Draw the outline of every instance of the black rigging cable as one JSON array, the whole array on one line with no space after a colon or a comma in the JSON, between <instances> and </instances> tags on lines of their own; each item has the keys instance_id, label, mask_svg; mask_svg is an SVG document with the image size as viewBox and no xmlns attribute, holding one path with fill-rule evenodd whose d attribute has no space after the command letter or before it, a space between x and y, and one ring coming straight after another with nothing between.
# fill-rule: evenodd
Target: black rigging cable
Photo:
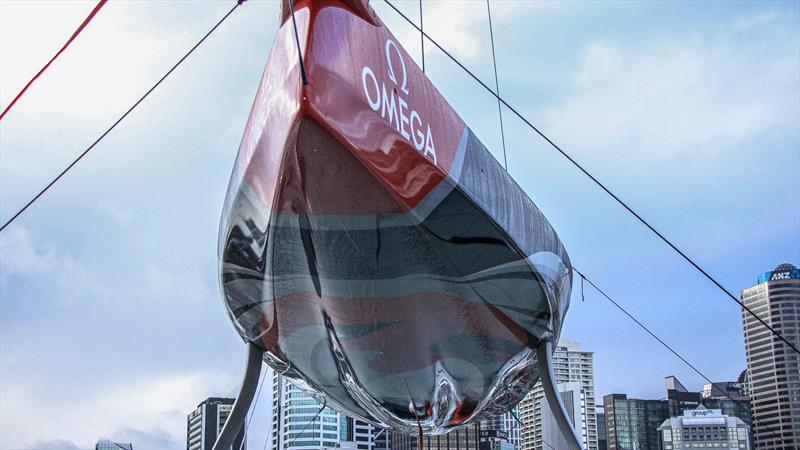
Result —
<instances>
[{"instance_id":1,"label":"black rigging cable","mask_svg":"<svg viewBox=\"0 0 800 450\"><path fill-rule=\"evenodd\" d=\"M507 161L506 146L505 140L502 110L502 106L499 97L500 93L499 86L499 81L497 67L496 54L494 40L492 20L491 15L490 0L486 0L487 12L489 24L490 35L494 72L495 84L495 88L498 98L497 106L498 110L500 129L504 163L504 168L508 171Z\"/></svg>"},{"instance_id":2,"label":"black rigging cable","mask_svg":"<svg viewBox=\"0 0 800 450\"><path fill-rule=\"evenodd\" d=\"M425 62L424 35L421 30L424 30L423 21L423 11L422 0L419 0L419 9L420 27L421 35L420 33L421 53L422 70L425 74Z\"/></svg>"},{"instance_id":3,"label":"black rigging cable","mask_svg":"<svg viewBox=\"0 0 800 450\"><path fill-rule=\"evenodd\" d=\"M702 378L712 385L714 384L711 380L694 365L658 336L639 320L602 290L573 265L572 270L596 290L604 298L612 304L634 322L643 330L679 359ZM751 409L746 408L741 402L730 396L726 391L722 393L739 408L751 414ZM788 445L786 441L771 428L762 423L760 426L764 428L781 441L784 445ZM753 425L758 425L758 420L752 415Z\"/></svg>"},{"instance_id":4,"label":"black rigging cable","mask_svg":"<svg viewBox=\"0 0 800 450\"><path fill-rule=\"evenodd\" d=\"M236 4L175 64L142 96L85 150L73 161L64 169L37 194L0 227L0 233L13 222L28 208L35 202L85 156L123 120L151 93L185 60L246 0L238 0Z\"/></svg>"},{"instance_id":5,"label":"black rigging cable","mask_svg":"<svg viewBox=\"0 0 800 450\"><path fill-rule=\"evenodd\" d=\"M800 350L781 334L755 313L691 258L682 251L627 204L596 178L527 119L497 93L492 89L449 52L418 27L389 0L384 0L387 4L410 24L423 34L426 38L479 84L494 96L515 115L593 182L610 196L647 228L677 253L685 260L744 310L753 317L772 333L792 349L795 353L800 354Z\"/></svg>"},{"instance_id":6,"label":"black rigging cable","mask_svg":"<svg viewBox=\"0 0 800 450\"><path fill-rule=\"evenodd\" d=\"M513 409L510 409L509 411L514 419L516 420L516 422L510 431L512 432L518 423L522 428L520 430L520 439L522 439L522 434L526 427L516 414L514 413ZM543 443L553 450L556 450L553 446L548 443L543 437L539 436Z\"/></svg>"},{"instance_id":7,"label":"black rigging cable","mask_svg":"<svg viewBox=\"0 0 800 450\"><path fill-rule=\"evenodd\" d=\"M295 441L302 436L302 435L311 424L313 424L326 407L327 399L324 399L323 403L321 407L318 412L314 415L310 421L306 423L306 424L300 432L288 443L287 448L291 448ZM320 433L321 435L321 428ZM313 435L313 429L312 432Z\"/></svg>"},{"instance_id":8,"label":"black rigging cable","mask_svg":"<svg viewBox=\"0 0 800 450\"><path fill-rule=\"evenodd\" d=\"M291 17L295 40L298 53L300 66L301 76L302 83L304 86L308 84L307 74L305 68L304 61L299 38L298 30L295 18L294 4L294 0L288 0L289 6L291 10Z\"/></svg>"},{"instance_id":9,"label":"black rigging cable","mask_svg":"<svg viewBox=\"0 0 800 450\"><path fill-rule=\"evenodd\" d=\"M541 438L543 443L550 449L553 450L557 450L543 438Z\"/></svg>"}]
</instances>

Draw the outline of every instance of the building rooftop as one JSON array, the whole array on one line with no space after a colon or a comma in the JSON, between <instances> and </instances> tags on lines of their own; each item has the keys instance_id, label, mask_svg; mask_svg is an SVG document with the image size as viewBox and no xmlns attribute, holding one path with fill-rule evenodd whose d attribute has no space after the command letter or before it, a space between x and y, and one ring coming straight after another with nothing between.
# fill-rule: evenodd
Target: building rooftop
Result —
<instances>
[{"instance_id":1,"label":"building rooftop","mask_svg":"<svg viewBox=\"0 0 800 450\"><path fill-rule=\"evenodd\" d=\"M758 278L758 284L770 281L785 279L800 279L800 269L795 265L788 263L781 263L771 271L761 274Z\"/></svg>"}]
</instances>

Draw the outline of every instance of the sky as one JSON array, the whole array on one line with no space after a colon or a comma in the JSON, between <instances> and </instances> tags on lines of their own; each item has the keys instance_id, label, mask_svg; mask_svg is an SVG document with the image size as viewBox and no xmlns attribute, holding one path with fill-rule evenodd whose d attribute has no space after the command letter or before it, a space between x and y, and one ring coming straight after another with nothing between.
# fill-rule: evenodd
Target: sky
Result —
<instances>
[{"instance_id":1,"label":"sky","mask_svg":"<svg viewBox=\"0 0 800 450\"><path fill-rule=\"evenodd\" d=\"M131 443L138 449L185 449L186 415L207 396L236 394L244 361L244 347L224 311L217 283L217 230L226 187L241 136L278 24L278 1L249 1L78 165L0 235L0 450L87 448L101 436ZM785 262L800 264L800 11L797 2L533 2L519 0L491 3L500 90L504 98L735 294L755 284L759 274ZM573 264L714 380L734 380L745 367L740 308L631 217L507 110L503 109L508 170L548 218L568 250ZM0 123L0 221L5 222L149 88L232 6L232 1L111 1ZM562 335L594 353L597 400L612 392L639 398L662 398L665 376L676 375L688 388L700 390L705 382L588 287L576 282ZM5 107L27 80L52 56L93 7L91 1L1 1L0 6L0 106ZM467 0L423 2L425 30L490 85L494 82L485 2ZM431 45L425 47L427 74L492 153L503 160L496 100ZM419 35L382 1L372 0L375 10L415 59L420 62ZM265 386L249 428L248 448L263 449L269 424L269 386ZM416 20L418 3L402 0L398 5Z\"/></svg>"}]
</instances>

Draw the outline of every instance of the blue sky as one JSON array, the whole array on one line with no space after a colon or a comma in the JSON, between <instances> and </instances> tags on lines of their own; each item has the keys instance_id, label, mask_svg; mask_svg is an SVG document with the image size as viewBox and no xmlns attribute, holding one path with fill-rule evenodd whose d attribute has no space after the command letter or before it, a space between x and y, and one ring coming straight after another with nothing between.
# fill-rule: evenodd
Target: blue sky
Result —
<instances>
[{"instance_id":1,"label":"blue sky","mask_svg":"<svg viewBox=\"0 0 800 450\"><path fill-rule=\"evenodd\" d=\"M278 1L249 1L81 163L0 236L0 449L89 447L98 436L130 441L140 449L184 448L185 416L203 397L235 393L243 360L243 346L223 311L216 279L217 226L230 170L277 25ZM782 262L800 263L800 15L797 2L493 2L500 89L511 103L734 292L753 285L758 275ZM508 112L504 111L509 170L554 225L576 266L716 380L734 379L745 366L739 308L689 267ZM0 124L0 218L5 221L122 113L231 7L231 2L111 2ZM595 354L597 397L617 391L648 399L663 396L663 377L673 374L695 390L704 382L588 288L583 303L577 284L563 334ZM4 107L23 84L53 54L92 7L92 2L4 1L0 3L0 102ZM485 3L478 1L424 2L426 31L455 53L485 81L493 83ZM429 44L425 57L429 76L488 147L501 156L495 101ZM380 0L372 5L413 56L419 58L419 36ZM262 448L268 423L268 390L264 390L251 426L249 448ZM417 2L404 1L399 6L416 18Z\"/></svg>"}]
</instances>

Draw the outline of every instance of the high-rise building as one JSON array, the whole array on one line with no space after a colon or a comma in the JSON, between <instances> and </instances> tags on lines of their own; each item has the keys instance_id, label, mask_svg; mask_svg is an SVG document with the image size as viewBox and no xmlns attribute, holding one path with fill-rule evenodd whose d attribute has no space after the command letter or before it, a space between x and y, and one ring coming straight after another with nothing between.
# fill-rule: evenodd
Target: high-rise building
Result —
<instances>
[{"instance_id":1,"label":"high-rise building","mask_svg":"<svg viewBox=\"0 0 800 450\"><path fill-rule=\"evenodd\" d=\"M749 426L751 425L752 415L750 403L748 399L741 397L741 395L735 396L736 391L730 392L726 389L715 389L705 384L703 392L688 391L674 376L667 376L665 380L667 397L663 400L668 403L668 417L676 417L681 415L683 410L694 409L700 405L709 409L720 409L724 414L738 417ZM711 396L704 397L707 387Z\"/></svg>"},{"instance_id":2,"label":"high-rise building","mask_svg":"<svg viewBox=\"0 0 800 450\"><path fill-rule=\"evenodd\" d=\"M630 399L624 394L612 394L604 396L607 446L608 450L637 450L642 449L663 450L661 435L657 428L668 418L681 416L684 410L693 410L699 407L708 409L719 410L722 414L740 419L748 427L751 423L750 403L747 399L731 400L726 397L718 398L703 398L702 392L689 391L673 376L665 377L666 391L666 398L657 400Z\"/></svg>"},{"instance_id":3,"label":"high-rise building","mask_svg":"<svg viewBox=\"0 0 800 450\"><path fill-rule=\"evenodd\" d=\"M717 382L706 384L704 385L702 395L703 398L712 398L725 399L730 398L736 400L748 398L744 393L741 383L732 381L724 381L722 382Z\"/></svg>"},{"instance_id":4,"label":"high-rise building","mask_svg":"<svg viewBox=\"0 0 800 450\"><path fill-rule=\"evenodd\" d=\"M423 450L520 450L520 431L521 427L514 415L518 414L515 407L514 413L510 412L501 415L495 416L439 436L424 436L423 441ZM418 450L418 436L392 432L391 436L392 450Z\"/></svg>"},{"instance_id":5,"label":"high-rise building","mask_svg":"<svg viewBox=\"0 0 800 450\"><path fill-rule=\"evenodd\" d=\"M519 450L501 435L500 435L494 430L481 430L479 448L481 450Z\"/></svg>"},{"instance_id":6,"label":"high-rise building","mask_svg":"<svg viewBox=\"0 0 800 450\"><path fill-rule=\"evenodd\" d=\"M741 393L743 397L748 399L750 398L749 375L747 369L744 369L740 374L737 381L741 387Z\"/></svg>"},{"instance_id":7,"label":"high-rise building","mask_svg":"<svg viewBox=\"0 0 800 450\"><path fill-rule=\"evenodd\" d=\"M725 415L719 410L710 410L701 405L694 409L683 411L683 415L666 419L658 429L661 435L661 448L668 450L686 449L713 450L750 450L749 426L737 417Z\"/></svg>"},{"instance_id":8,"label":"high-rise building","mask_svg":"<svg viewBox=\"0 0 800 450\"><path fill-rule=\"evenodd\" d=\"M585 450L597 450L597 430L593 362L593 353L582 351L578 343L562 339L553 354L553 368L556 380L559 385L566 383L577 383L579 390L575 392L580 414L574 415L581 418L574 423L576 430L580 430ZM546 401L541 383L537 383L532 390L519 404L520 418L524 426L522 430L522 450L550 450L546 443L542 440L544 413L550 414L549 407L545 407Z\"/></svg>"},{"instance_id":9,"label":"high-rise building","mask_svg":"<svg viewBox=\"0 0 800 450\"><path fill-rule=\"evenodd\" d=\"M602 405L598 405L596 412L597 425L598 431L598 450L607 450L606 420L604 407Z\"/></svg>"},{"instance_id":10,"label":"high-rise building","mask_svg":"<svg viewBox=\"0 0 800 450\"><path fill-rule=\"evenodd\" d=\"M493 447L505 447L500 444L507 443L515 450L521 450L521 429L518 406L512 409L513 410L501 415L495 416L481 421L481 426L480 430L481 436L481 443L488 442L494 444L489 446L492 450L497 450Z\"/></svg>"},{"instance_id":11,"label":"high-rise building","mask_svg":"<svg viewBox=\"0 0 800 450\"><path fill-rule=\"evenodd\" d=\"M423 450L480 450L481 438L481 423L475 423L442 435L423 437ZM418 450L418 436L398 433L392 433L392 450Z\"/></svg>"},{"instance_id":12,"label":"high-rise building","mask_svg":"<svg viewBox=\"0 0 800 450\"><path fill-rule=\"evenodd\" d=\"M272 450L316 450L342 448L353 450L391 450L391 436L384 429L376 427L366 422L341 414L328 406L324 406L309 393L295 386L277 373L273 373Z\"/></svg>"},{"instance_id":13,"label":"high-rise building","mask_svg":"<svg viewBox=\"0 0 800 450\"><path fill-rule=\"evenodd\" d=\"M95 450L133 450L133 447L131 443L121 443L106 439L101 439L96 442L95 446Z\"/></svg>"},{"instance_id":14,"label":"high-rise building","mask_svg":"<svg viewBox=\"0 0 800 450\"><path fill-rule=\"evenodd\" d=\"M800 356L744 309L742 313L749 389L754 419L753 434L756 448L768 450L800 447ZM796 347L800 347L800 269L790 264L781 264L772 271L762 274L758 279L758 284L741 292L741 299L744 305Z\"/></svg>"},{"instance_id":15,"label":"high-rise building","mask_svg":"<svg viewBox=\"0 0 800 450\"><path fill-rule=\"evenodd\" d=\"M607 432L607 444L608 450L661 450L661 442L658 428L666 418L670 418L668 402L661 400L628 399L626 394L611 394L603 397Z\"/></svg>"},{"instance_id":16,"label":"high-rise building","mask_svg":"<svg viewBox=\"0 0 800 450\"><path fill-rule=\"evenodd\" d=\"M585 424L581 416L581 404L582 400L580 383L576 382L558 383L557 389L562 399L569 419L573 424L578 435L584 436L586 433L584 428ZM569 442L561 432L548 402L544 401L541 405L541 433L539 437L543 443L546 449L563 449L570 448Z\"/></svg>"},{"instance_id":17,"label":"high-rise building","mask_svg":"<svg viewBox=\"0 0 800 450\"><path fill-rule=\"evenodd\" d=\"M227 398L211 397L199 404L187 417L187 450L212 450L213 446L229 415L235 400L232 398ZM231 450L237 450L245 448L246 436L244 426L235 437Z\"/></svg>"}]
</instances>

